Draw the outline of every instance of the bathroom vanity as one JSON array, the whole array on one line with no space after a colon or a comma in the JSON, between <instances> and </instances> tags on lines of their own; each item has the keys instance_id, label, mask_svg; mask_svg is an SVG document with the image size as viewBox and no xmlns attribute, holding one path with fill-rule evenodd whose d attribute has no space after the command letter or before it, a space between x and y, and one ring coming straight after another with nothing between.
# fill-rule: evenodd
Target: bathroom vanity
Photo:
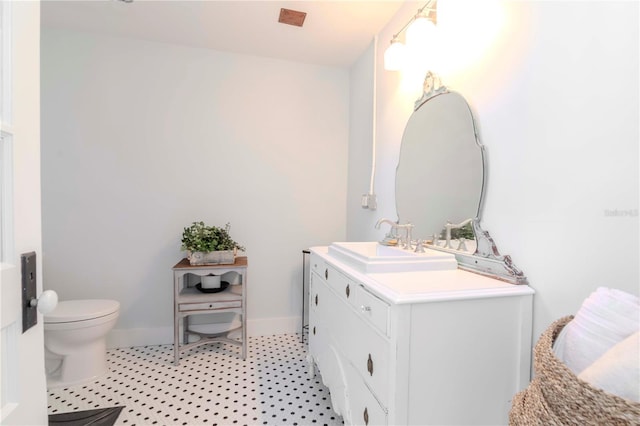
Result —
<instances>
[{"instance_id":1,"label":"bathroom vanity","mask_svg":"<svg viewBox=\"0 0 640 426\"><path fill-rule=\"evenodd\" d=\"M328 247L311 248L310 267L309 361L311 375L315 372L314 363L330 391L334 410L343 417L345 424L384 425L507 424L511 398L528 384L530 376L533 289L525 285L517 285L459 269L453 254L428 250L417 256L375 243L335 243Z\"/></svg>"},{"instance_id":2,"label":"bathroom vanity","mask_svg":"<svg viewBox=\"0 0 640 426\"><path fill-rule=\"evenodd\" d=\"M469 105L461 95L448 90L434 73L427 72L422 97L416 101L402 138L395 185L397 220L380 218L375 227L390 226L389 232L379 242L335 242L329 246L311 248L310 268L309 361L311 375L317 370L330 390L334 410L343 417L345 424L372 425L506 425L512 398L530 382L533 292L524 274L507 255L501 255L493 239L482 223L482 210L487 180L486 155Z\"/></svg>"}]
</instances>

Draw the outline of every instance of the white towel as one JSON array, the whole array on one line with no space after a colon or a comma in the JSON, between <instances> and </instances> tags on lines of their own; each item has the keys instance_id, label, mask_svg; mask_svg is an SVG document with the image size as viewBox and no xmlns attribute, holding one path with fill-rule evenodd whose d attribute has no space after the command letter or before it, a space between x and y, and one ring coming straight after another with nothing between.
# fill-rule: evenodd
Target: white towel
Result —
<instances>
[{"instance_id":1,"label":"white towel","mask_svg":"<svg viewBox=\"0 0 640 426\"><path fill-rule=\"evenodd\" d=\"M640 402L640 332L636 332L624 340L613 347L580 373L578 377L593 386L610 393L632 401Z\"/></svg>"},{"instance_id":2,"label":"white towel","mask_svg":"<svg viewBox=\"0 0 640 426\"><path fill-rule=\"evenodd\" d=\"M554 346L554 353L562 361L577 375L594 362L611 348L640 329L640 298L620 290L600 287L586 299L572 321L567 324L556 339Z\"/></svg>"}]
</instances>

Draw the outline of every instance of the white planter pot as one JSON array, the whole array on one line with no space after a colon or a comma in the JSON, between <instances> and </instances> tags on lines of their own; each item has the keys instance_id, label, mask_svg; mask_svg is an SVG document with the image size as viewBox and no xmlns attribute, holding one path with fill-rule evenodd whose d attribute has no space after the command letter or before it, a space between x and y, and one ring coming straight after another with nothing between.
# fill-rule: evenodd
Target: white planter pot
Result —
<instances>
[{"instance_id":1,"label":"white planter pot","mask_svg":"<svg viewBox=\"0 0 640 426\"><path fill-rule=\"evenodd\" d=\"M189 260L191 265L205 265L228 264L233 264L235 261L235 250L228 250L224 251L204 252L195 252L187 251L187 257Z\"/></svg>"},{"instance_id":2,"label":"white planter pot","mask_svg":"<svg viewBox=\"0 0 640 426\"><path fill-rule=\"evenodd\" d=\"M213 275L209 274L211 275L203 276L201 278L201 287L204 289L213 289L220 288L221 284L221 277L218 275Z\"/></svg>"}]
</instances>

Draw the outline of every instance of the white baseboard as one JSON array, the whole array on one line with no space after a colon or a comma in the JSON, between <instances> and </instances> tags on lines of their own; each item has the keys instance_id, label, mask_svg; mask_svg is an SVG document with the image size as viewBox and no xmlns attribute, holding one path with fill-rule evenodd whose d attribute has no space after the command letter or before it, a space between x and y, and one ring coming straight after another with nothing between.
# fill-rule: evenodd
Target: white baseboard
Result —
<instances>
[{"instance_id":1,"label":"white baseboard","mask_svg":"<svg viewBox=\"0 0 640 426\"><path fill-rule=\"evenodd\" d=\"M155 328L118 329L112 329L107 338L107 349L140 346L168 344L173 344L173 327L159 327Z\"/></svg>"},{"instance_id":2,"label":"white baseboard","mask_svg":"<svg viewBox=\"0 0 640 426\"><path fill-rule=\"evenodd\" d=\"M107 345L108 349L140 346L169 344L173 344L173 327L167 327L146 328L124 329L113 329L109 334L107 338ZM247 332L248 336L262 336L286 334L293 334L301 332L301 317L282 317L278 318L248 319Z\"/></svg>"},{"instance_id":3,"label":"white baseboard","mask_svg":"<svg viewBox=\"0 0 640 426\"><path fill-rule=\"evenodd\" d=\"M253 320L249 319L248 322L248 328L247 332L249 336L262 336L286 334L293 334L301 332L301 317L282 317L280 318L269 318Z\"/></svg>"}]
</instances>

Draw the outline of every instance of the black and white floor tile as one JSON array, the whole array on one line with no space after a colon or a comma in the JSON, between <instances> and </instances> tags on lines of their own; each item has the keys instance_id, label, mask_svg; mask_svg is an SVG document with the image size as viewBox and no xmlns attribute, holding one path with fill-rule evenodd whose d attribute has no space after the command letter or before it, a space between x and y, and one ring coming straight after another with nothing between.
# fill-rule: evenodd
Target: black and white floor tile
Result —
<instances>
[{"instance_id":1,"label":"black and white floor tile","mask_svg":"<svg viewBox=\"0 0 640 426\"><path fill-rule=\"evenodd\" d=\"M49 414L53 414L118 406L124 406L115 425L309 425L342 425L343 421L332 409L329 392L318 375L309 379L306 358L306 344L300 343L300 335L249 337L247 360L241 360L239 347L216 343L195 348L183 355L179 367L173 364L173 345L162 345L108 350L109 373L95 382L48 391Z\"/></svg>"}]
</instances>

